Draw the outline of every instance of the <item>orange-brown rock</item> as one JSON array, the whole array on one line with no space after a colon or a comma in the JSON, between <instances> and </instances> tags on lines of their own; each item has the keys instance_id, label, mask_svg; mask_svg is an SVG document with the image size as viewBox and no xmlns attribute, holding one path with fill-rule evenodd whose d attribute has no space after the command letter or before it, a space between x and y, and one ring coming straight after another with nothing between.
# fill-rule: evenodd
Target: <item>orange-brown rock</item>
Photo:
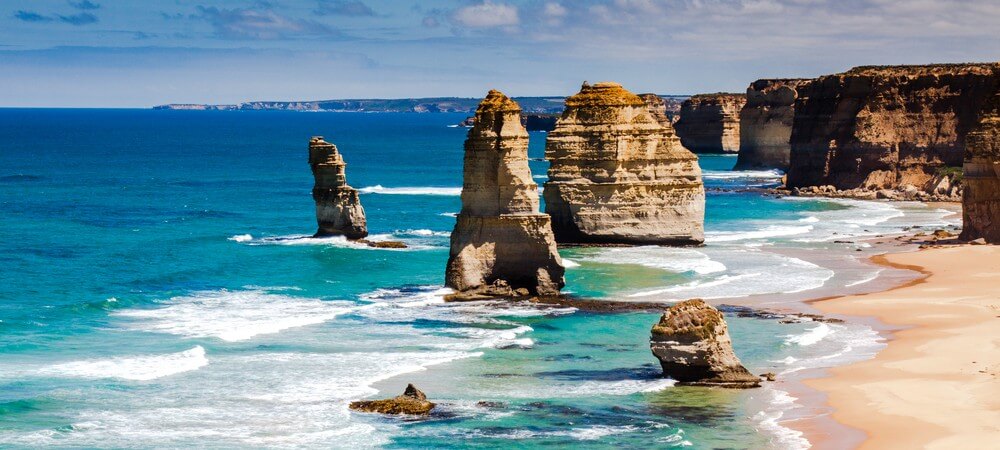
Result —
<instances>
[{"instance_id":1,"label":"orange-brown rock","mask_svg":"<svg viewBox=\"0 0 1000 450\"><path fill-rule=\"evenodd\" d=\"M408 384L403 394L399 396L389 399L360 401L350 402L349 408L356 411L396 415L402 414L413 415L426 415L437 405L428 401L426 395L412 384Z\"/></svg>"},{"instance_id":2,"label":"orange-brown rock","mask_svg":"<svg viewBox=\"0 0 1000 450\"><path fill-rule=\"evenodd\" d=\"M917 66L872 66L858 67L843 73L821 77L799 88L790 145L791 149L787 183L790 189L828 185L840 190L876 191L881 190L918 191L926 194L916 198L951 198L957 199L959 190L955 178L949 175L962 166L967 133L975 127L984 104L1000 83L1000 63L948 64Z\"/></svg>"},{"instance_id":3,"label":"orange-brown rock","mask_svg":"<svg viewBox=\"0 0 1000 450\"><path fill-rule=\"evenodd\" d=\"M981 239L989 243L1000 244L1000 89L990 97L980 116L979 123L966 137L966 153L964 162L963 227L962 238L969 241Z\"/></svg>"},{"instance_id":4,"label":"orange-brown rock","mask_svg":"<svg viewBox=\"0 0 1000 450\"><path fill-rule=\"evenodd\" d=\"M312 193L316 206L316 213L318 225L316 236L337 236L342 235L350 239L361 239L368 235L365 213L360 201L358 191L347 184L345 172L346 163L335 145L325 141L321 135L311 138L309 145L309 161L315 181Z\"/></svg>"},{"instance_id":5,"label":"orange-brown rock","mask_svg":"<svg viewBox=\"0 0 1000 450\"><path fill-rule=\"evenodd\" d=\"M462 199L462 208L451 236L450 255L446 271L446 285L471 298L487 295L507 297L531 294L556 295L564 285L564 268L552 233L550 216L539 212L538 188L532 177L528 163L528 134L521 122L519 105L499 91L491 90L478 107L473 127L469 131L465 146Z\"/></svg>"},{"instance_id":6,"label":"orange-brown rock","mask_svg":"<svg viewBox=\"0 0 1000 450\"><path fill-rule=\"evenodd\" d=\"M580 92L566 99L566 108L546 142L546 158L551 162L544 191L546 212L552 216L552 225L557 242L593 244L698 244L704 241L703 228L705 193L696 156L682 147L670 124L649 111L659 109L616 83L599 83L592 85L584 84Z\"/></svg>"},{"instance_id":7,"label":"orange-brown rock","mask_svg":"<svg viewBox=\"0 0 1000 450\"><path fill-rule=\"evenodd\" d=\"M740 139L740 121L739 114L746 101L746 96L742 94L725 93L695 95L681 103L680 117L675 126L676 131L684 147L696 153L735 153L739 151Z\"/></svg>"},{"instance_id":8,"label":"orange-brown rock","mask_svg":"<svg viewBox=\"0 0 1000 450\"><path fill-rule=\"evenodd\" d=\"M762 79L754 82L747 88L746 103L740 113L739 133L740 137L739 154L734 170L774 169L787 170L790 156L790 139L794 116L794 106L797 96L797 88L811 80L805 79Z\"/></svg>"}]
</instances>

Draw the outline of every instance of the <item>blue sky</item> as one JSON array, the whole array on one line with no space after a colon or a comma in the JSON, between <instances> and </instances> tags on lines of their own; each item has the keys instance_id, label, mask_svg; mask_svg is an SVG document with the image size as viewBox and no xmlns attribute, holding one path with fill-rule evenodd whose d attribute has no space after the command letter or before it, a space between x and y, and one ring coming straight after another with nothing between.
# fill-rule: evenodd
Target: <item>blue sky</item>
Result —
<instances>
[{"instance_id":1,"label":"blue sky","mask_svg":"<svg viewBox=\"0 0 1000 450\"><path fill-rule=\"evenodd\" d=\"M1000 0L442 0L420 1L362 0L0 0L0 106L144 107L165 103L233 103L252 100L307 100L337 98L456 96L478 97L494 87L513 95L568 95L584 81L617 80L634 91L683 94L743 90L754 79L769 77L808 77L842 71L857 65L1000 60Z\"/></svg>"}]
</instances>

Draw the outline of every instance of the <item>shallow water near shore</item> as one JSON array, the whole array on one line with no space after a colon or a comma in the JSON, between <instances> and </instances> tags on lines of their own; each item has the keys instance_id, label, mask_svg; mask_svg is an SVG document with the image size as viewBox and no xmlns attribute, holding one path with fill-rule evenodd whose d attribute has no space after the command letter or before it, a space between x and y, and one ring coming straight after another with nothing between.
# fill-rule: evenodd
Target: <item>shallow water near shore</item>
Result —
<instances>
[{"instance_id":1,"label":"shallow water near shore","mask_svg":"<svg viewBox=\"0 0 1000 450\"><path fill-rule=\"evenodd\" d=\"M450 231L460 204L463 129L448 127L464 118L462 114L391 114L0 109L0 309L0 447L42 447L477 447L565 445L587 447L797 448L807 444L779 422L796 407L779 382L751 392L681 387L661 378L647 344L656 313L594 314L563 308L497 303L443 304L443 274ZM567 262L567 291L579 297L665 303L697 296L715 302L802 311L802 300L838 293L871 291L913 276L905 271L876 267L859 258L877 252L865 239L901 232L907 226L944 227L957 223L947 210L920 204L777 198L729 189L775 186L781 174L763 171L731 172L735 156L703 155L700 160L709 190L704 248L573 248L560 250ZM791 323L727 313L737 353L753 373L774 372L786 380L808 370L868 357L882 345L876 332L860 324ZM348 182L361 191L373 240L403 240L408 250L379 250L336 239L310 239L315 226L306 144L311 135L323 135L345 154ZM346 402L360 398L397 395L412 381L441 406L426 420L401 420L349 413ZM536 181L544 183L544 133L532 133L530 154Z\"/></svg>"}]
</instances>

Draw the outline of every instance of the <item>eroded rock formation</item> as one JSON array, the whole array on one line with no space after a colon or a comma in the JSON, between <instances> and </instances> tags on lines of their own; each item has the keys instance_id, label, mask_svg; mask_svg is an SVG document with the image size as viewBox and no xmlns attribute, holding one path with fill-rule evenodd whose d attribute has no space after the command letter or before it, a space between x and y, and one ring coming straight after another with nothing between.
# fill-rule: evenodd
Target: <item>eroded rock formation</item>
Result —
<instances>
[{"instance_id":1,"label":"eroded rock formation","mask_svg":"<svg viewBox=\"0 0 1000 450\"><path fill-rule=\"evenodd\" d=\"M651 330L651 350L660 362L664 375L685 384L696 385L711 385L738 388L759 387L760 379L752 374L743 366L733 350L728 328L721 312L698 298L675 304L666 310L658 322Z\"/></svg>"},{"instance_id":2,"label":"eroded rock formation","mask_svg":"<svg viewBox=\"0 0 1000 450\"><path fill-rule=\"evenodd\" d=\"M528 134L521 122L519 105L498 91L492 89L477 109L475 124L468 134L465 147L462 199L462 208L451 236L451 250L446 272L446 285L468 295L510 296L534 294L556 295L564 284L564 270L552 233L549 216L538 212L539 204L538 189L532 178L528 164Z\"/></svg>"},{"instance_id":3,"label":"eroded rock formation","mask_svg":"<svg viewBox=\"0 0 1000 450\"><path fill-rule=\"evenodd\" d=\"M309 161L315 181L312 193L316 204L316 213L318 225L317 237L342 235L350 239L361 239L368 235L365 214L357 191L347 184L345 173L346 164L336 146L323 140L322 135L311 138L309 145Z\"/></svg>"},{"instance_id":4,"label":"eroded rock formation","mask_svg":"<svg viewBox=\"0 0 1000 450\"><path fill-rule=\"evenodd\" d=\"M680 117L675 126L678 135L684 147L696 153L734 153L739 151L740 137L740 112L746 101L745 94L721 93L695 95L681 103Z\"/></svg>"},{"instance_id":5,"label":"eroded rock formation","mask_svg":"<svg viewBox=\"0 0 1000 450\"><path fill-rule=\"evenodd\" d=\"M426 395L412 384L408 384L403 394L394 398L388 399L361 401L357 401L349 403L349 408L357 411L396 415L400 414L417 415L426 415L437 405L428 401Z\"/></svg>"},{"instance_id":6,"label":"eroded rock formation","mask_svg":"<svg viewBox=\"0 0 1000 450\"><path fill-rule=\"evenodd\" d=\"M739 141L739 156L734 170L773 169L787 170L789 165L790 140L794 116L794 108L798 87L811 80L805 79L762 79L754 82L747 88L746 103L740 112Z\"/></svg>"},{"instance_id":7,"label":"eroded rock formation","mask_svg":"<svg viewBox=\"0 0 1000 450\"><path fill-rule=\"evenodd\" d=\"M551 215L557 242L572 243L671 244L679 245L700 244L704 239L703 229L705 193L696 156L683 148L669 123L662 123L652 116L644 100L615 83L599 83L592 85L584 84L580 92L566 100L567 107L554 130L547 135L546 157L551 163L544 191L546 212Z\"/></svg>"},{"instance_id":8,"label":"eroded rock formation","mask_svg":"<svg viewBox=\"0 0 1000 450\"><path fill-rule=\"evenodd\" d=\"M960 190L952 175L962 166L967 133L978 123L978 116L986 100L1000 83L1000 63L950 64L918 66L857 67L844 73L821 77L799 88L790 143L791 150L787 184L789 188L806 188L826 186L861 197L883 190L920 192L916 199L958 200Z\"/></svg>"},{"instance_id":9,"label":"eroded rock formation","mask_svg":"<svg viewBox=\"0 0 1000 450\"><path fill-rule=\"evenodd\" d=\"M966 153L964 163L963 226L962 239L969 240L983 239L989 243L1000 244L1000 91L996 91L991 97L980 115L979 124L966 136Z\"/></svg>"}]
</instances>

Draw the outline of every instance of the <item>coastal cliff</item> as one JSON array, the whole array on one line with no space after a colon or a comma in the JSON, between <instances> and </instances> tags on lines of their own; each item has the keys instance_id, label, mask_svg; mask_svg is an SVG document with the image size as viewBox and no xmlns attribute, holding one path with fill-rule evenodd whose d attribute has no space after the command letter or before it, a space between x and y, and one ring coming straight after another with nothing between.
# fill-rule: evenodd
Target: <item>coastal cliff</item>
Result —
<instances>
[{"instance_id":1,"label":"coastal cliff","mask_svg":"<svg viewBox=\"0 0 1000 450\"><path fill-rule=\"evenodd\" d=\"M978 126L966 136L966 153L964 162L963 229L961 237L966 240L984 239L988 243L1000 244L1000 89L990 97L986 106L981 113Z\"/></svg>"},{"instance_id":2,"label":"coastal cliff","mask_svg":"<svg viewBox=\"0 0 1000 450\"><path fill-rule=\"evenodd\" d=\"M787 170L789 165L790 140L794 116L794 105L798 95L797 91L799 87L810 81L809 79L762 79L749 84L746 95L746 103L740 113L739 140L739 156L734 170L773 169Z\"/></svg>"},{"instance_id":3,"label":"coastal cliff","mask_svg":"<svg viewBox=\"0 0 1000 450\"><path fill-rule=\"evenodd\" d=\"M672 128L653 117L646 102L617 83L599 83L592 85L584 84L579 93L566 99L567 107L553 131L547 135L546 157L551 163L544 191L546 212L551 216L557 242L607 244L663 244L684 245L701 244L704 240L703 224L704 218L705 193L697 157L681 146Z\"/></svg>"},{"instance_id":4,"label":"coastal cliff","mask_svg":"<svg viewBox=\"0 0 1000 450\"><path fill-rule=\"evenodd\" d=\"M684 147L696 153L734 153L739 151L740 137L740 112L747 98L744 94L720 93L714 94L702 94L693 96L682 103L678 120L675 125L676 131Z\"/></svg>"},{"instance_id":5,"label":"coastal cliff","mask_svg":"<svg viewBox=\"0 0 1000 450\"><path fill-rule=\"evenodd\" d=\"M360 201L358 191L347 184L345 172L346 164L336 146L325 141L322 136L312 137L309 143L309 161L315 181L312 193L316 206L318 229L316 236L333 236L342 235L350 239L361 239L368 235L365 213Z\"/></svg>"},{"instance_id":6,"label":"coastal cliff","mask_svg":"<svg viewBox=\"0 0 1000 450\"><path fill-rule=\"evenodd\" d=\"M528 134L521 122L519 105L499 91L491 90L477 108L475 123L469 132L465 145L462 199L462 208L451 236L450 255L446 271L446 284L467 298L479 296L520 296L532 294L556 295L564 285L564 268L553 237L549 216L538 212L539 206L538 188L534 182L528 164Z\"/></svg>"},{"instance_id":7,"label":"coastal cliff","mask_svg":"<svg viewBox=\"0 0 1000 450\"><path fill-rule=\"evenodd\" d=\"M948 64L917 66L860 66L843 73L821 77L799 88L790 143L790 161L786 186L803 191L817 189L847 191L845 195L893 198L892 191L904 191L908 198L927 200L959 200L960 191L955 174L962 165L967 133L975 126L984 104L1000 83L1000 63Z\"/></svg>"}]
</instances>

